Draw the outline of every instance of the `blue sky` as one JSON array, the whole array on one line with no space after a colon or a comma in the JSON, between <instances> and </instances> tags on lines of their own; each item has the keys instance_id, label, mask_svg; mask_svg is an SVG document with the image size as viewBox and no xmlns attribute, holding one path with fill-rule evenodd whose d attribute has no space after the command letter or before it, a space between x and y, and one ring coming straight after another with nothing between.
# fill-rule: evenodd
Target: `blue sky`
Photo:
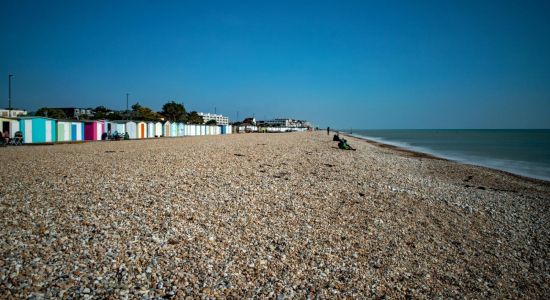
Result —
<instances>
[{"instance_id":1,"label":"blue sky","mask_svg":"<svg viewBox=\"0 0 550 300\"><path fill-rule=\"evenodd\" d=\"M34 110L43 106L105 106L116 109L125 108L125 92L131 93L130 100L157 110L167 101L183 102L188 110L223 113L234 120L238 110L240 118L253 115L261 119L283 116L310 120L322 127L346 128L550 128L550 1L25 1L0 1L0 73L4 79L0 81L0 106L7 106L7 73L15 74L12 85L14 106Z\"/></svg>"}]
</instances>

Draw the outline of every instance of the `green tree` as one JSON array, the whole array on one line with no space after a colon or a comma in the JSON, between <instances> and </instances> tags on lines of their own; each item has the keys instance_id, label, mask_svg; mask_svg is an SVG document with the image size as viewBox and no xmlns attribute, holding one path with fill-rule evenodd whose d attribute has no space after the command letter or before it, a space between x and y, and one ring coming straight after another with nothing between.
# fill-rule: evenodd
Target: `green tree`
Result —
<instances>
[{"instance_id":1,"label":"green tree","mask_svg":"<svg viewBox=\"0 0 550 300\"><path fill-rule=\"evenodd\" d=\"M63 111L59 109L53 109L45 107L43 107L36 111L35 116L42 116L50 118L59 119L66 119L67 117L64 111Z\"/></svg>"},{"instance_id":2,"label":"green tree","mask_svg":"<svg viewBox=\"0 0 550 300\"><path fill-rule=\"evenodd\" d=\"M177 103L173 101L172 101L163 105L161 113L166 119L172 122L177 121L185 121L186 117L186 111L183 104L181 103Z\"/></svg>"},{"instance_id":3,"label":"green tree","mask_svg":"<svg viewBox=\"0 0 550 300\"><path fill-rule=\"evenodd\" d=\"M217 124L216 120L209 120L209 121L204 124L206 125L217 125Z\"/></svg>"},{"instance_id":4,"label":"green tree","mask_svg":"<svg viewBox=\"0 0 550 300\"><path fill-rule=\"evenodd\" d=\"M106 115L105 119L112 120L121 120L125 118L125 115L123 113L116 111L112 111Z\"/></svg>"},{"instance_id":5,"label":"green tree","mask_svg":"<svg viewBox=\"0 0 550 300\"><path fill-rule=\"evenodd\" d=\"M187 123L192 124L202 124L204 123L204 119L199 115L198 114L196 111L192 111L192 112L188 114L187 119Z\"/></svg>"},{"instance_id":6,"label":"green tree","mask_svg":"<svg viewBox=\"0 0 550 300\"><path fill-rule=\"evenodd\" d=\"M159 121L160 119L160 115L149 108L147 107L141 106L139 103L135 103L137 104L132 105L131 118L132 120L145 121Z\"/></svg>"},{"instance_id":7,"label":"green tree","mask_svg":"<svg viewBox=\"0 0 550 300\"><path fill-rule=\"evenodd\" d=\"M101 119L107 119L108 114L111 112L110 110L103 106L99 106L94 109L94 115L92 119L100 120Z\"/></svg>"}]
</instances>

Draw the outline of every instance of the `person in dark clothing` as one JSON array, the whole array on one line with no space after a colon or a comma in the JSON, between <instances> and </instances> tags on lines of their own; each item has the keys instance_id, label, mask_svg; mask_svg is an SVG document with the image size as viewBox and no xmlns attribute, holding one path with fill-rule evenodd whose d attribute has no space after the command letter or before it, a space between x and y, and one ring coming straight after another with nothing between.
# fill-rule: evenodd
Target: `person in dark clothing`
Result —
<instances>
[{"instance_id":1,"label":"person in dark clothing","mask_svg":"<svg viewBox=\"0 0 550 300\"><path fill-rule=\"evenodd\" d=\"M346 142L348 141L344 139L340 139L339 143L338 144L338 148L344 150L350 150L354 151L357 150L353 148Z\"/></svg>"},{"instance_id":2,"label":"person in dark clothing","mask_svg":"<svg viewBox=\"0 0 550 300\"><path fill-rule=\"evenodd\" d=\"M330 127L327 127L327 135L330 135Z\"/></svg>"}]
</instances>

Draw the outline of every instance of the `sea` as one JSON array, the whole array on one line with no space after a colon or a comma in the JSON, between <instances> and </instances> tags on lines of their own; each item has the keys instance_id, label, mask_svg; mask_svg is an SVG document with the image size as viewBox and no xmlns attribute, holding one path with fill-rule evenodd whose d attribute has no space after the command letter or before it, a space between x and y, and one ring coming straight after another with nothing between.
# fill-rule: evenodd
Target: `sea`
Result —
<instances>
[{"instance_id":1,"label":"sea","mask_svg":"<svg viewBox=\"0 0 550 300\"><path fill-rule=\"evenodd\" d=\"M506 129L496 130L376 130L358 130L352 129L351 134L357 136L415 151L425 153L463 163L488 167L524 176L550 181L550 129L520 130L510 130ZM350 130L343 130L340 132L350 133Z\"/></svg>"}]
</instances>

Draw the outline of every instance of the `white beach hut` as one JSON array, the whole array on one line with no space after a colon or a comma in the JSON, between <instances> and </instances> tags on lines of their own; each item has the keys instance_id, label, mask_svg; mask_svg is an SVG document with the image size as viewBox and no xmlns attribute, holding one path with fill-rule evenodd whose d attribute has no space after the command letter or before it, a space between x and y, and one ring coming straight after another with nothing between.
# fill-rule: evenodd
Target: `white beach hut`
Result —
<instances>
[{"instance_id":1,"label":"white beach hut","mask_svg":"<svg viewBox=\"0 0 550 300\"><path fill-rule=\"evenodd\" d=\"M126 133L128 133L129 138L132 139L136 139L136 133L137 127L136 123L132 121L128 121L127 123L126 121Z\"/></svg>"},{"instance_id":2,"label":"white beach hut","mask_svg":"<svg viewBox=\"0 0 550 300\"><path fill-rule=\"evenodd\" d=\"M158 138L159 137L163 136L163 129L162 131L163 126L161 122L156 122L154 126L155 126L155 134Z\"/></svg>"},{"instance_id":3,"label":"white beach hut","mask_svg":"<svg viewBox=\"0 0 550 300\"><path fill-rule=\"evenodd\" d=\"M147 122L147 138L154 138L155 136L155 123L153 122Z\"/></svg>"},{"instance_id":4,"label":"white beach hut","mask_svg":"<svg viewBox=\"0 0 550 300\"><path fill-rule=\"evenodd\" d=\"M19 131L20 125L19 120L15 118L0 117L0 129L2 133L4 132L8 132L10 138L14 137L15 132Z\"/></svg>"}]
</instances>

